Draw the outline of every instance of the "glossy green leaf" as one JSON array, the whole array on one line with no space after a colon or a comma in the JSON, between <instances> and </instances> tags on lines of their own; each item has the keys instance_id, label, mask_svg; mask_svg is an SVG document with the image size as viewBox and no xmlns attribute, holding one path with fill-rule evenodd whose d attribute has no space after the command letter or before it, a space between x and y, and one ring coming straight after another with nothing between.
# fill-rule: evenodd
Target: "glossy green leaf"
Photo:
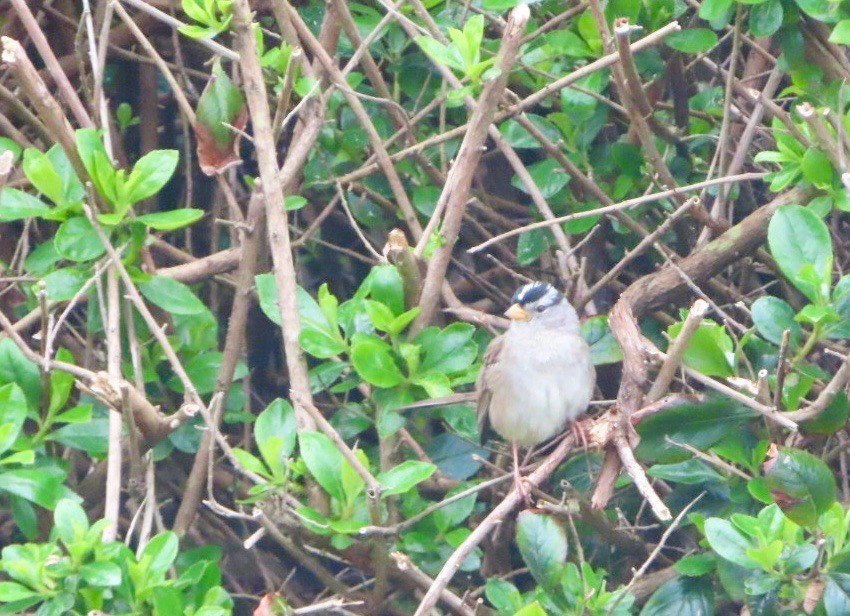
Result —
<instances>
[{"instance_id":1,"label":"glossy green leaf","mask_svg":"<svg viewBox=\"0 0 850 616\"><path fill-rule=\"evenodd\" d=\"M23 164L23 170L27 177L36 189L57 204L63 204L64 198L63 182L61 177L46 154L33 148L28 148L24 151Z\"/></svg>"},{"instance_id":2,"label":"glossy green leaf","mask_svg":"<svg viewBox=\"0 0 850 616\"><path fill-rule=\"evenodd\" d=\"M203 217L205 211L198 209L184 208L161 212L157 212L138 216L136 220L146 226L156 230L165 232L179 229L192 224Z\"/></svg>"},{"instance_id":3,"label":"glossy green leaf","mask_svg":"<svg viewBox=\"0 0 850 616\"><path fill-rule=\"evenodd\" d=\"M144 548L139 558L139 563L143 565L148 574L150 583L164 575L173 564L178 552L179 542L176 534L170 531L166 531L152 538Z\"/></svg>"},{"instance_id":4,"label":"glossy green leaf","mask_svg":"<svg viewBox=\"0 0 850 616\"><path fill-rule=\"evenodd\" d=\"M59 539L61 539L66 546L70 546L75 543L83 539L90 527L88 519L84 510L78 503L70 499L63 499L58 502L54 511L54 518L55 524L54 529Z\"/></svg>"},{"instance_id":5,"label":"glossy green leaf","mask_svg":"<svg viewBox=\"0 0 850 616\"><path fill-rule=\"evenodd\" d=\"M403 381L404 377L394 360L391 347L385 342L372 336L358 335L353 340L350 357L353 365L358 374L367 382L380 387L393 387Z\"/></svg>"},{"instance_id":6,"label":"glossy green leaf","mask_svg":"<svg viewBox=\"0 0 850 616\"><path fill-rule=\"evenodd\" d=\"M581 323L581 335L589 343L593 365L601 365L615 363L622 360L622 352L616 339L613 335L608 324L608 317L604 315L590 317Z\"/></svg>"},{"instance_id":7,"label":"glossy green leaf","mask_svg":"<svg viewBox=\"0 0 850 616\"><path fill-rule=\"evenodd\" d=\"M740 566L757 570L758 564L747 555L747 551L757 545L727 520L719 518L710 518L705 521L704 530L706 538L711 548L720 556Z\"/></svg>"},{"instance_id":8,"label":"glossy green leaf","mask_svg":"<svg viewBox=\"0 0 850 616\"><path fill-rule=\"evenodd\" d=\"M424 330L416 337L415 342L421 345L424 356L419 369L423 372L432 371L447 374L460 372L470 367L477 357L478 353L478 347L473 338L476 329L468 323L455 322L440 330L436 328L428 328Z\"/></svg>"},{"instance_id":9,"label":"glossy green leaf","mask_svg":"<svg viewBox=\"0 0 850 616\"><path fill-rule=\"evenodd\" d=\"M720 18L724 16L732 5L732 0L705 0L700 4L699 13L699 17L707 21L712 21Z\"/></svg>"},{"instance_id":10,"label":"glossy green leaf","mask_svg":"<svg viewBox=\"0 0 850 616\"><path fill-rule=\"evenodd\" d=\"M200 314L208 309L188 286L172 278L161 276L154 276L149 280L138 285L139 290L146 299L169 313L187 315Z\"/></svg>"},{"instance_id":11,"label":"glossy green leaf","mask_svg":"<svg viewBox=\"0 0 850 616\"><path fill-rule=\"evenodd\" d=\"M640 612L640 616L666 616L675 614L681 616L713 616L715 603L714 591L711 581L699 578L677 577L666 582L653 593Z\"/></svg>"},{"instance_id":12,"label":"glossy green leaf","mask_svg":"<svg viewBox=\"0 0 850 616\"><path fill-rule=\"evenodd\" d=\"M828 156L820 150L816 148L809 148L806 152L801 162L801 169L805 178L819 188L828 188L832 186L834 172L832 163Z\"/></svg>"},{"instance_id":13,"label":"glossy green leaf","mask_svg":"<svg viewBox=\"0 0 850 616\"><path fill-rule=\"evenodd\" d=\"M27 412L27 405L33 410L38 407L42 393L40 373L38 366L27 358L12 340L8 337L3 337L0 341L0 385L13 384L20 388L26 398L26 404L22 412ZM17 395L8 390L7 394L10 404L17 399Z\"/></svg>"},{"instance_id":14,"label":"glossy green leaf","mask_svg":"<svg viewBox=\"0 0 850 616\"><path fill-rule=\"evenodd\" d=\"M22 428L27 416L27 401L23 391L14 381L0 386L0 454L8 450L16 440Z\"/></svg>"},{"instance_id":15,"label":"glossy green leaf","mask_svg":"<svg viewBox=\"0 0 850 616\"><path fill-rule=\"evenodd\" d=\"M41 216L50 211L50 207L45 203L39 199L23 191L6 186L0 194L0 222L5 222Z\"/></svg>"},{"instance_id":16,"label":"glossy green leaf","mask_svg":"<svg viewBox=\"0 0 850 616\"><path fill-rule=\"evenodd\" d=\"M823 592L822 599L822 605L826 616L841 616L850 613L850 574L837 572L829 572L826 577L826 585Z\"/></svg>"},{"instance_id":17,"label":"glossy green leaf","mask_svg":"<svg viewBox=\"0 0 850 616\"><path fill-rule=\"evenodd\" d=\"M769 459L765 464L764 477L773 498L788 518L802 526L812 527L817 524L819 516L827 510L836 500L836 491L835 480L829 468L822 460L803 450L785 447L779 447L768 454Z\"/></svg>"},{"instance_id":18,"label":"glossy green leaf","mask_svg":"<svg viewBox=\"0 0 850 616\"><path fill-rule=\"evenodd\" d=\"M752 411L727 397L709 397L705 402L681 404L645 418L637 427L641 440L637 450L639 459L666 463L675 462L691 458L690 454L671 444L670 441L688 444L701 450L706 450L726 436L737 431L744 422L756 414Z\"/></svg>"},{"instance_id":19,"label":"glossy green leaf","mask_svg":"<svg viewBox=\"0 0 850 616\"><path fill-rule=\"evenodd\" d=\"M56 269L42 278L45 284L45 289L48 300L53 301L66 301L72 299L83 287L90 277L88 273L74 267Z\"/></svg>"},{"instance_id":20,"label":"glossy green leaf","mask_svg":"<svg viewBox=\"0 0 850 616\"><path fill-rule=\"evenodd\" d=\"M77 262L88 262L101 256L106 252L103 243L89 220L82 216L77 216L70 219L61 224L54 237L54 244L57 252L66 259Z\"/></svg>"},{"instance_id":21,"label":"glossy green leaf","mask_svg":"<svg viewBox=\"0 0 850 616\"><path fill-rule=\"evenodd\" d=\"M850 44L850 19L843 19L835 25L831 34L828 41L839 44Z\"/></svg>"},{"instance_id":22,"label":"glossy green leaf","mask_svg":"<svg viewBox=\"0 0 850 616\"><path fill-rule=\"evenodd\" d=\"M513 615L522 608L523 604L522 596L514 585L507 581L496 577L489 577L485 585L485 595L490 604L498 610L500 614L507 615Z\"/></svg>"},{"instance_id":23,"label":"glossy green leaf","mask_svg":"<svg viewBox=\"0 0 850 616\"><path fill-rule=\"evenodd\" d=\"M145 155L136 162L124 185L125 197L131 204L150 197L158 193L173 175L179 158L178 150L153 150Z\"/></svg>"},{"instance_id":24,"label":"glossy green leaf","mask_svg":"<svg viewBox=\"0 0 850 616\"><path fill-rule=\"evenodd\" d=\"M523 559L532 575L538 583L545 588L552 589L556 587L560 578L567 552L567 541L565 532L552 517L526 510L520 513L517 519L516 542Z\"/></svg>"},{"instance_id":25,"label":"glossy green leaf","mask_svg":"<svg viewBox=\"0 0 850 616\"><path fill-rule=\"evenodd\" d=\"M69 447L83 451L94 458L100 458L106 455L108 443L108 420L104 418L96 418L87 423L70 423L50 433L47 438Z\"/></svg>"},{"instance_id":26,"label":"glossy green leaf","mask_svg":"<svg viewBox=\"0 0 850 616\"><path fill-rule=\"evenodd\" d=\"M791 205L779 208L772 217L768 230L768 241L771 253L785 276L803 293L816 304L822 298L829 296L829 291L833 258L831 237L825 223L811 211L799 205Z\"/></svg>"},{"instance_id":27,"label":"glossy green leaf","mask_svg":"<svg viewBox=\"0 0 850 616\"><path fill-rule=\"evenodd\" d=\"M535 229L523 232L519 236L517 246L517 262L521 265L531 265L547 250L552 243L552 234L550 230L546 229Z\"/></svg>"},{"instance_id":28,"label":"glossy green leaf","mask_svg":"<svg viewBox=\"0 0 850 616\"><path fill-rule=\"evenodd\" d=\"M435 472L437 467L435 465L417 460L407 460L386 471L379 473L376 478L382 486L381 496L384 497L405 493L419 483L427 479Z\"/></svg>"},{"instance_id":29,"label":"glossy green leaf","mask_svg":"<svg viewBox=\"0 0 850 616\"><path fill-rule=\"evenodd\" d=\"M698 577L707 574L715 569L716 560L711 554L693 554L682 558L675 563L675 570L682 575L693 577Z\"/></svg>"},{"instance_id":30,"label":"glossy green leaf","mask_svg":"<svg viewBox=\"0 0 850 616\"><path fill-rule=\"evenodd\" d=\"M712 30L703 28L689 28L672 34L665 39L665 44L678 51L686 53L700 53L708 51L717 44L717 36Z\"/></svg>"},{"instance_id":31,"label":"glossy green leaf","mask_svg":"<svg viewBox=\"0 0 850 616\"><path fill-rule=\"evenodd\" d=\"M795 313L792 307L785 301L779 298L771 296L763 296L756 299L751 306L752 319L760 335L770 342L777 345L781 344L783 332L788 329L790 333L789 341L793 349L799 346L802 335L802 329L799 322L795 320Z\"/></svg>"},{"instance_id":32,"label":"glossy green leaf","mask_svg":"<svg viewBox=\"0 0 850 616\"><path fill-rule=\"evenodd\" d=\"M65 473L55 468L28 469L8 469L0 472L0 488L4 491L18 496L47 509L53 509L58 501L73 494L68 488L63 485L66 475Z\"/></svg>"},{"instance_id":33,"label":"glossy green leaf","mask_svg":"<svg viewBox=\"0 0 850 616\"><path fill-rule=\"evenodd\" d=\"M294 409L288 401L278 398L271 402L257 417L254 428L255 438L259 451L269 468L274 469L281 466L283 459L288 458L293 452L296 442L296 423Z\"/></svg>"},{"instance_id":34,"label":"glossy green leaf","mask_svg":"<svg viewBox=\"0 0 850 616\"><path fill-rule=\"evenodd\" d=\"M704 320L693 334L686 349L683 360L686 365L706 375L724 377L732 376L734 372L733 366L734 358L734 344L724 327L711 321ZM668 335L672 341L678 336L684 323L678 322L668 327Z\"/></svg>"},{"instance_id":35,"label":"glossy green leaf","mask_svg":"<svg viewBox=\"0 0 850 616\"><path fill-rule=\"evenodd\" d=\"M760 37L769 37L776 33L782 25L784 14L784 10L781 0L767 0L750 7L749 23L750 31L753 36Z\"/></svg>"},{"instance_id":36,"label":"glossy green leaf","mask_svg":"<svg viewBox=\"0 0 850 616\"><path fill-rule=\"evenodd\" d=\"M333 497L341 501L345 499L341 480L342 464L347 464L342 455L330 439L322 433L305 431L298 434L300 452L309 471L319 484Z\"/></svg>"},{"instance_id":37,"label":"glossy green leaf","mask_svg":"<svg viewBox=\"0 0 850 616\"><path fill-rule=\"evenodd\" d=\"M213 64L212 73L208 82L198 101L194 128L197 139L197 147L199 163L203 172L208 175L220 173L241 162L236 150L239 134L226 125L234 126L240 131L245 128L247 121L247 110L242 93L233 83L226 71L222 69L219 59Z\"/></svg>"},{"instance_id":38,"label":"glossy green leaf","mask_svg":"<svg viewBox=\"0 0 850 616\"><path fill-rule=\"evenodd\" d=\"M80 567L80 574L82 578L87 584L97 587L113 587L121 585L122 575L121 569L117 564L110 562L95 562L85 564Z\"/></svg>"}]
</instances>

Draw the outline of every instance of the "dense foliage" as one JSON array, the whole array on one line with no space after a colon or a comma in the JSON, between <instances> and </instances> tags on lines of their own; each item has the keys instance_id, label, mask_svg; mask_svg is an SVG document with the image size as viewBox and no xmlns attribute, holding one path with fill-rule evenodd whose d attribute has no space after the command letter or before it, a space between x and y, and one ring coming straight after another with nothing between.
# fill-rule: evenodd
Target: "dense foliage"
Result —
<instances>
[{"instance_id":1,"label":"dense foliage","mask_svg":"<svg viewBox=\"0 0 850 616\"><path fill-rule=\"evenodd\" d=\"M404 2L165 0L78 3L13 0L0 7L0 516L0 613L219 614L239 613L502 614L850 614L850 481L848 469L850 286L848 238L850 130L850 8L827 0L679 0ZM530 279L553 281L577 307L598 374L596 402L580 426L525 460L535 506L526 508L511 485L505 445L479 424L470 396L489 341L507 325L501 316L515 287Z\"/></svg>"}]
</instances>

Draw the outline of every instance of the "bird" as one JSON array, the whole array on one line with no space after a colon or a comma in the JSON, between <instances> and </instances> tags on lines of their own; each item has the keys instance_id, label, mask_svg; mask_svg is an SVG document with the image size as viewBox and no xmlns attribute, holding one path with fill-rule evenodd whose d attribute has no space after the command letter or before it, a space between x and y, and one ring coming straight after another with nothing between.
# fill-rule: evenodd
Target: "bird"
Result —
<instances>
[{"instance_id":1,"label":"bird","mask_svg":"<svg viewBox=\"0 0 850 616\"><path fill-rule=\"evenodd\" d=\"M524 285L517 289L505 314L511 320L508 331L492 340L484 352L483 361L475 386L479 424L488 419L494 431L511 444L516 489L526 503L530 502L527 488L522 479L519 464L519 447L531 447L553 437L587 411L595 387L596 377L589 346L580 334L580 326L577 312L560 291L548 283L536 281Z\"/></svg>"}]
</instances>

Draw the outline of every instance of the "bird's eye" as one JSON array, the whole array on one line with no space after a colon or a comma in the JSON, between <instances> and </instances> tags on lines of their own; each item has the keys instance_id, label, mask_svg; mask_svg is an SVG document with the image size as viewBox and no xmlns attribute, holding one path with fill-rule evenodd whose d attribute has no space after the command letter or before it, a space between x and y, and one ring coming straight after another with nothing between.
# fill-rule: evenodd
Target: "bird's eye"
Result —
<instances>
[{"instance_id":1,"label":"bird's eye","mask_svg":"<svg viewBox=\"0 0 850 616\"><path fill-rule=\"evenodd\" d=\"M546 307L541 305L539 307L538 305L535 309L537 313L541 313L545 311L546 309Z\"/></svg>"}]
</instances>

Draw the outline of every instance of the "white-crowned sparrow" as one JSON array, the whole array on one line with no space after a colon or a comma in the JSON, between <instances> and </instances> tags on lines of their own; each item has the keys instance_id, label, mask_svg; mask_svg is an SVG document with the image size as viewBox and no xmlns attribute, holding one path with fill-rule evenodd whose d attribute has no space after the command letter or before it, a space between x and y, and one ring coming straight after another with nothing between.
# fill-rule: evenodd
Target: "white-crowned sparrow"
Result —
<instances>
[{"instance_id":1,"label":"white-crowned sparrow","mask_svg":"<svg viewBox=\"0 0 850 616\"><path fill-rule=\"evenodd\" d=\"M589 347L580 334L578 317L574 308L558 290L548 283L532 282L518 289L512 299L513 303L504 314L512 320L506 333L494 339L485 351L484 360L476 385L479 420L488 419L496 432L511 443L514 462L514 475L517 488L527 502L528 495L519 473L518 447L535 445L559 433L569 421L573 421L585 412L591 399L595 384L595 370L591 360Z\"/></svg>"}]
</instances>

